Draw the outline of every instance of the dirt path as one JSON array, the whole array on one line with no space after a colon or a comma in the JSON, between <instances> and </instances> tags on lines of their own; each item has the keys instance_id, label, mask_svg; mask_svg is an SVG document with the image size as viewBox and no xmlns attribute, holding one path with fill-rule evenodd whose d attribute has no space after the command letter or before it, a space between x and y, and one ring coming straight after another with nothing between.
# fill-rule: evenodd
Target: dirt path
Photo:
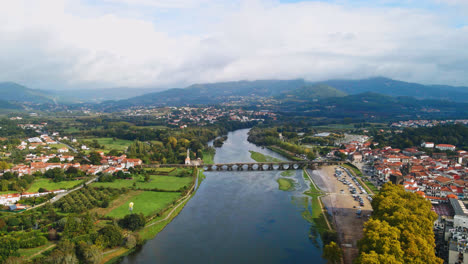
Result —
<instances>
[{"instance_id":1,"label":"dirt path","mask_svg":"<svg viewBox=\"0 0 468 264\"><path fill-rule=\"evenodd\" d=\"M358 202L354 200L347 186L338 180L334 175L336 166L328 166L330 167L325 167L318 171L314 171L311 176L316 183L323 191L327 192L326 196L322 197L323 202L333 216L333 221L338 233L341 246L344 251L344 264L352 263L352 260L357 257L358 253L357 242L363 236L363 224L369 218L366 216L371 214L372 210L370 203L367 199L367 195L361 195L364 201L364 206L361 206L362 213L362 217L358 219L356 212L359 206ZM345 178L352 182L351 177L347 176Z\"/></svg>"},{"instance_id":2,"label":"dirt path","mask_svg":"<svg viewBox=\"0 0 468 264\"><path fill-rule=\"evenodd\" d=\"M53 244L36 253L30 256L29 256L28 260L30 260L46 251L48 251L48 250L53 248L57 245L55 244Z\"/></svg>"}]
</instances>

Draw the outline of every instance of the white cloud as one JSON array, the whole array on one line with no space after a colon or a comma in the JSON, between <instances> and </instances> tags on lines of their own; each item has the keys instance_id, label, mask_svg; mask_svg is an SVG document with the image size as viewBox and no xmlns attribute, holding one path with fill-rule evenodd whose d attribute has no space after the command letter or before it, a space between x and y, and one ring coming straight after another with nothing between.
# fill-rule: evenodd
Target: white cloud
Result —
<instances>
[{"instance_id":1,"label":"white cloud","mask_svg":"<svg viewBox=\"0 0 468 264\"><path fill-rule=\"evenodd\" d=\"M136 3L125 0L106 0L106 5L110 1L128 2L129 8L124 10L76 3L65 0L41 1L0 1L0 80L21 82L32 87L50 88L129 86L180 86L198 82L205 82L273 78L277 79L304 78L315 80L334 78L360 78L379 75L416 82L468 85L468 77L466 73L468 57L468 27L457 28L449 26L445 15L416 9L392 8L355 8L344 5L315 2L307 2L292 4L281 4L275 1L245 1L234 3L220 0L213 4L201 0L155 1L140 0ZM175 8L182 22L164 23L173 13L162 14L161 8ZM185 27L186 34L174 33L175 27ZM156 15L148 19L148 12Z\"/></svg>"}]
</instances>

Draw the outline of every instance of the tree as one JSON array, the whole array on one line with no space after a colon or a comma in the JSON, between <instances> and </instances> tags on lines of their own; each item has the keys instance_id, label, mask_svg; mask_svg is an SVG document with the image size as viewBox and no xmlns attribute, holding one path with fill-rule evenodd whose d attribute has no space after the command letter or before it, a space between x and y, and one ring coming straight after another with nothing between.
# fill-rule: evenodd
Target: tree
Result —
<instances>
[{"instance_id":1,"label":"tree","mask_svg":"<svg viewBox=\"0 0 468 264\"><path fill-rule=\"evenodd\" d=\"M327 246L326 244L323 250L323 255L321 256L329 261L326 263L334 264L338 263L341 261L342 253L343 255L342 250L336 243L332 241Z\"/></svg>"},{"instance_id":2,"label":"tree","mask_svg":"<svg viewBox=\"0 0 468 264\"><path fill-rule=\"evenodd\" d=\"M378 195L374 196L372 203L373 213L372 219L367 222L364 229L364 236L359 242L359 246L360 254L354 263L429 263L438 264L444 261L436 257L434 248L435 244L433 229L433 223L437 217L435 213L431 211L431 203L421 196L415 193L405 191L403 187L388 183L383 186Z\"/></svg>"},{"instance_id":3,"label":"tree","mask_svg":"<svg viewBox=\"0 0 468 264\"><path fill-rule=\"evenodd\" d=\"M75 253L75 244L72 242L68 240L62 240L58 245L57 247L45 260L46 263L55 264L75 264L79 263Z\"/></svg>"},{"instance_id":4,"label":"tree","mask_svg":"<svg viewBox=\"0 0 468 264\"><path fill-rule=\"evenodd\" d=\"M5 261L8 257L13 256L17 256L17 252L19 248L19 244L17 240L13 238L9 237L0 237L0 262L1 262Z\"/></svg>"},{"instance_id":5,"label":"tree","mask_svg":"<svg viewBox=\"0 0 468 264\"><path fill-rule=\"evenodd\" d=\"M98 165L102 164L101 163L102 158L100 154L99 153L94 151L95 152L91 152L88 158L90 160L91 164Z\"/></svg>"},{"instance_id":6,"label":"tree","mask_svg":"<svg viewBox=\"0 0 468 264\"><path fill-rule=\"evenodd\" d=\"M145 226L146 221L144 215L142 214L128 214L130 215L126 215L123 219L120 219L118 223L122 228L125 228L134 231L140 228Z\"/></svg>"},{"instance_id":7,"label":"tree","mask_svg":"<svg viewBox=\"0 0 468 264\"><path fill-rule=\"evenodd\" d=\"M96 240L96 245L100 246L101 248L114 247L119 246L122 244L123 236L120 229L117 226L113 225L108 225L98 231L98 236Z\"/></svg>"},{"instance_id":8,"label":"tree","mask_svg":"<svg viewBox=\"0 0 468 264\"><path fill-rule=\"evenodd\" d=\"M77 255L79 259L82 263L89 264L96 264L101 262L102 260L102 251L95 245L90 245L85 242L82 241L78 243L77 250Z\"/></svg>"},{"instance_id":9,"label":"tree","mask_svg":"<svg viewBox=\"0 0 468 264\"><path fill-rule=\"evenodd\" d=\"M5 170L10 169L10 165L6 162L4 161L0 161L0 171L4 171Z\"/></svg>"}]
</instances>

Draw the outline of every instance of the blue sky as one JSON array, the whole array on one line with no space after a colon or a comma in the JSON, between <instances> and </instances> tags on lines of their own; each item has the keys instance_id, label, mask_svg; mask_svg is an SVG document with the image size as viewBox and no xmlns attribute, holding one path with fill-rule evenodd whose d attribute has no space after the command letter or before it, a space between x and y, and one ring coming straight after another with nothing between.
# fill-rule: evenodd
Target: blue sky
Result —
<instances>
[{"instance_id":1,"label":"blue sky","mask_svg":"<svg viewBox=\"0 0 468 264\"><path fill-rule=\"evenodd\" d=\"M468 50L468 0L338 0L308 1L286 0L55 0L16 0L0 2L0 81L15 81L34 88L51 89L91 88L120 86L137 87L169 87L190 85L194 83L241 80L302 78L313 81L336 78L363 78L382 76L401 80L431 84L436 83L468 86Z\"/></svg>"}]
</instances>

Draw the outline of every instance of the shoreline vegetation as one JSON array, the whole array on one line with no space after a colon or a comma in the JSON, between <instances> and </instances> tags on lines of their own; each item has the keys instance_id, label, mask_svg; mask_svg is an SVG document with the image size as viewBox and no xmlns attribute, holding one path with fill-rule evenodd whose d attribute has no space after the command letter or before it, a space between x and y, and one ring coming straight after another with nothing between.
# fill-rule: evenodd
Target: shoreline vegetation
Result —
<instances>
[{"instance_id":1,"label":"shoreline vegetation","mask_svg":"<svg viewBox=\"0 0 468 264\"><path fill-rule=\"evenodd\" d=\"M250 157L257 162L283 162L283 160L277 158L271 157L273 156L266 155L262 153L249 150L250 154L251 154Z\"/></svg>"},{"instance_id":2,"label":"shoreline vegetation","mask_svg":"<svg viewBox=\"0 0 468 264\"><path fill-rule=\"evenodd\" d=\"M334 225L333 216L330 215L321 198L328 194L322 190L317 186L307 170L308 169L303 169L303 177L306 182L309 182L309 190L305 191L304 194L310 197L310 204L311 212L307 210L303 212L303 217L313 224L309 236L310 240L316 239L316 234L318 233L323 244L324 254L322 257L330 260L331 258L342 259L342 250L336 245L339 244L338 238L338 234ZM331 257L324 251L330 251L329 247L333 248L334 253L332 253L333 257Z\"/></svg>"},{"instance_id":3,"label":"shoreline vegetation","mask_svg":"<svg viewBox=\"0 0 468 264\"><path fill-rule=\"evenodd\" d=\"M102 264L107 263L116 263L126 256L127 256L138 250L142 246L149 240L154 239L182 210L188 202L195 194L202 182L206 177L201 169L197 169L196 179L193 183L191 187L191 192L185 196L181 198L171 205L164 209L164 213L159 216L152 219L146 223L145 227L138 231L139 236L142 240L142 245L131 249L127 249L123 247L116 248L103 253L103 259L101 262Z\"/></svg>"},{"instance_id":4,"label":"shoreline vegetation","mask_svg":"<svg viewBox=\"0 0 468 264\"><path fill-rule=\"evenodd\" d=\"M279 178L278 177L277 182L279 186L279 190L286 191L291 191L295 189L295 184L294 180L287 178Z\"/></svg>"}]
</instances>

